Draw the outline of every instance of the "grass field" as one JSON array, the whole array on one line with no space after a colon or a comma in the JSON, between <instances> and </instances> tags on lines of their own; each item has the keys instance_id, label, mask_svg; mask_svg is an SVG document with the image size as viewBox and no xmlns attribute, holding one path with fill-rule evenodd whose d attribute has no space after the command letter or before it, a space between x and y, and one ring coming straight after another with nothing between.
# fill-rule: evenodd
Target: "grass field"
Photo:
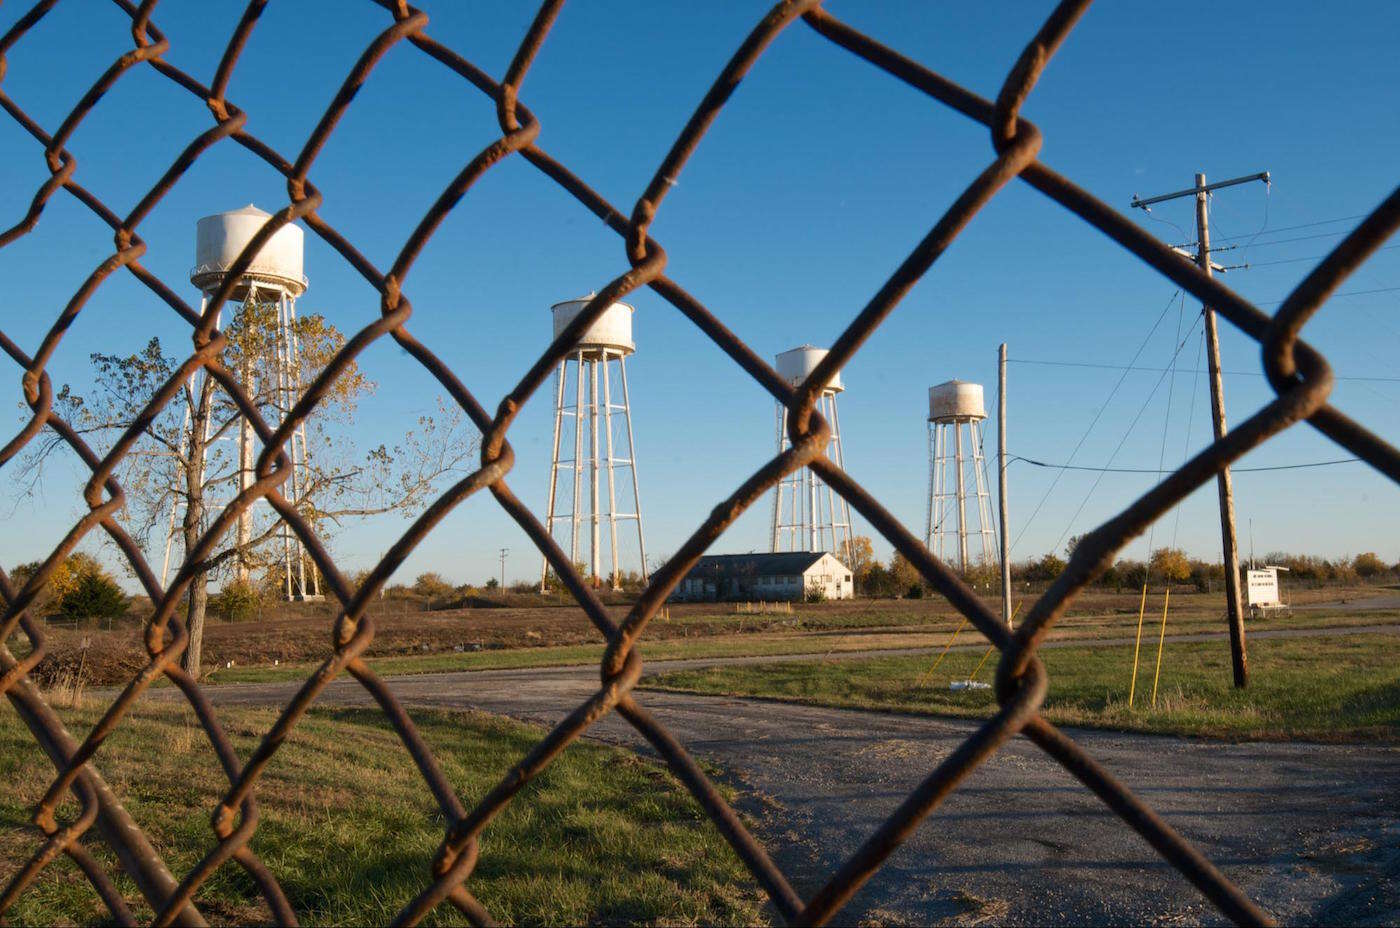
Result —
<instances>
[{"instance_id":1,"label":"grass field","mask_svg":"<svg viewBox=\"0 0 1400 928\"><path fill-rule=\"evenodd\" d=\"M860 600L797 605L791 614L736 615L733 604L674 604L649 624L643 643L650 658L817 652L884 647L940 647L962 620L941 597L913 600ZM376 635L367 656L393 673L551 665L595 660L601 637L578 607L492 608L423 612L390 601L375 604ZM203 666L218 679L242 678L242 667L277 668L255 679L285 679L288 663L304 672L329 654L334 611L325 604L297 604L306 607L287 617L237 623L212 621L206 629ZM48 627L49 653L34 675L44 685L79 674L89 686L106 686L128 681L146 661L140 629L133 625L108 631L72 628L56 623ZM1337 605L1303 609L1257 623L1258 627L1315 627L1400 622L1400 608L1392 590L1374 587L1296 591L1297 604L1325 602ZM1140 599L1136 592L1086 591L1051 633L1057 637L1101 638L1128 635L1135 625ZM1175 634L1220 630L1224 627L1220 595L1178 591L1172 594L1171 627ZM1354 610L1346 603L1379 595L1390 608ZM1149 615L1160 607L1160 589L1148 598ZM615 621L626 615L626 606L609 607ZM231 660L238 674L222 669ZM10 642L23 654L23 642Z\"/></svg>"},{"instance_id":2,"label":"grass field","mask_svg":"<svg viewBox=\"0 0 1400 928\"><path fill-rule=\"evenodd\" d=\"M1133 657L1132 646L1045 648L1041 652L1051 680L1044 713L1057 724L1233 739L1392 740L1400 735L1400 637L1383 634L1255 640L1250 647L1251 685L1241 692L1231 685L1228 645L1221 641L1169 643L1164 650L1156 707L1151 704L1157 641L1145 637L1132 708L1128 703ZM934 655L736 665L672 672L643 680L643 687L720 695L764 697L841 707L891 710L983 719L994 711L995 700L990 690L949 690L950 681L968 679L986 652L951 651L933 673ZM983 663L976 680L993 681L996 653Z\"/></svg>"},{"instance_id":3,"label":"grass field","mask_svg":"<svg viewBox=\"0 0 1400 928\"><path fill-rule=\"evenodd\" d=\"M753 923L765 921L757 892L739 861L688 794L661 767L620 749L580 743L572 747L488 827L470 888L500 922L528 924L637 923ZM359 710L312 710L260 781L261 823L251 844L278 877L304 924L383 924L427 883L430 861L443 835L443 819L395 735L376 713ZM212 844L209 813L226 786L206 741L188 712L151 706L126 721L99 753L98 766L176 873L184 873ZM425 711L414 716L467 807L484 794L542 735L539 729L482 715ZM53 773L14 714L5 710L0 720L0 880L7 880L39 844L28 815ZM52 865L9 915L10 924L98 924L109 920L86 881L66 859ZM212 924L269 918L251 880L230 863L205 885L196 901ZM226 731L244 757L275 718L271 710L222 710ZM139 921L151 918L132 883L121 886ZM433 923L459 923L465 920L450 906L437 909ZM93 710L70 710L75 728L97 718Z\"/></svg>"}]
</instances>

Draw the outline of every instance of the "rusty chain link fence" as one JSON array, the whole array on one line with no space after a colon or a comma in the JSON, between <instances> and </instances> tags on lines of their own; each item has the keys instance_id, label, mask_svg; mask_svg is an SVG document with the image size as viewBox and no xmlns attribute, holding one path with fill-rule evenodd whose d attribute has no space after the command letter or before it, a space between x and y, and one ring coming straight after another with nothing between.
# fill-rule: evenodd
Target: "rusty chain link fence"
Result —
<instances>
[{"instance_id":1,"label":"rusty chain link fence","mask_svg":"<svg viewBox=\"0 0 1400 928\"><path fill-rule=\"evenodd\" d=\"M1388 476L1400 481L1400 452L1327 402L1333 379L1327 360L1300 338L1303 327L1341 282L1400 225L1400 189L1390 195L1311 271L1270 317L1037 159L1042 135L1020 112L1044 68L1089 5L1088 0L1063 1L1029 41L994 100L984 98L848 26L811 0L783 0L760 21L722 69L628 214L620 211L535 143L541 126L519 97L523 82L563 3L545 1L499 81L429 36L427 14L403 2L372 0L385 11L385 29L365 48L299 153L282 153L245 131L246 113L225 95L232 74L268 0L250 1L207 85L163 59L171 44L152 19L157 0L112 0L129 17L132 48L112 63L55 130L42 126L0 87L0 107L42 146L49 173L22 219L0 235L0 248L34 230L48 202L62 190L113 230L115 249L74 293L32 355L0 330L0 347L22 369L21 390L33 417L0 450L0 463L13 469L19 451L49 429L92 470L83 494L89 510L21 588L1 573L0 687L57 771L32 820L46 840L3 890L0 913L7 911L44 868L64 854L78 866L120 924L134 919L111 877L84 844L100 834L163 924L202 924L195 896L214 872L232 861L252 876L277 922L291 924L296 917L276 878L249 846L258 823L257 784L285 739L330 680L349 673L371 694L406 747L445 818L446 831L416 897L398 913L398 922L415 923L446 902L480 925L492 918L470 889L481 833L516 794L604 714L618 712L652 745L736 851L786 922L825 923L968 775L1016 734L1027 737L1068 770L1231 920L1261 924L1270 918L1149 807L1039 713L1048 682L1036 649L1074 598L1134 536L1239 456L1303 420ZM818 388L850 359L985 203L1018 178L1058 203L1218 312L1258 343L1274 399L1081 540L1067 566L1013 632L863 488L823 456L830 428L814 409ZM995 689L1000 708L924 779L810 899L803 899L680 743L651 715L633 691L642 670L636 646L666 596L721 532L788 472L810 465L1001 651ZM990 161L851 322L806 384L792 388L707 308L665 274L667 253L647 232L663 200L739 82L774 39L787 28L805 28L990 130ZM614 623L582 576L507 483L515 459L507 436L519 410L607 305L647 286L692 322L788 409L792 447L765 464L714 509L650 582L624 620ZM598 691L554 727L497 785L469 808L453 790L400 702L364 659L376 631L366 606L433 527L468 496L487 490L538 546L607 643ZM410 329L409 274L429 238L485 172L509 156L527 160L623 239L621 268L491 412ZM391 337L440 383L482 432L481 467L436 498L357 587L348 581L319 537L280 491L292 468L285 447L294 428L314 412L333 381L371 342ZM298 533L339 604L332 652L302 686L247 760L236 755L203 691L177 663L188 637L175 611L197 565L247 508L265 499ZM494 101L501 136L469 160L422 218L389 268L381 270L317 213L323 198L308 176L331 133L387 51L406 42ZM381 294L381 317L352 336L279 423L268 423L220 358L226 337L214 324L235 280L277 228L298 219L338 252ZM254 483L222 510L165 589L116 517L124 496L113 472L150 422L202 367L239 404L263 445ZM143 634L149 659L78 744L28 675L46 653L42 626L27 612L60 563L87 534L101 530L121 549L155 608ZM73 320L104 281L124 270L187 321L194 349L110 450L100 455L56 412L48 367ZM103 743L146 690L163 676L179 689L196 714L229 783L211 818L217 843L189 873L173 874L100 775ZM141 223L203 153L229 139L285 176L288 201L253 238L202 315L142 265ZM127 214L121 215L80 183L68 140L116 81L146 67L205 102L213 119ZM0 82L7 54L58 2L39 0L0 40ZM19 632L32 646L21 660L8 645ZM60 822L57 808L72 795L78 816Z\"/></svg>"}]
</instances>

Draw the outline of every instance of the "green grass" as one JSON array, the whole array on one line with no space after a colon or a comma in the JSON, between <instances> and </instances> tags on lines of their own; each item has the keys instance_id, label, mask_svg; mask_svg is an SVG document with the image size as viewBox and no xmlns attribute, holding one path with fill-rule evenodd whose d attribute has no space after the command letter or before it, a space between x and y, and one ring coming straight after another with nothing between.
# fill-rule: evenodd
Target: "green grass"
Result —
<instances>
[{"instance_id":1,"label":"green grass","mask_svg":"<svg viewBox=\"0 0 1400 928\"><path fill-rule=\"evenodd\" d=\"M1145 633L1133 708L1128 703L1133 657L1132 646L1044 648L1041 652L1050 680L1044 714L1057 724L1235 739L1395 739L1400 733L1400 638L1382 634L1256 640L1250 643L1250 685L1243 692L1232 687L1228 645L1222 641L1169 643L1164 650L1156 707L1151 704L1157 641ZM832 706L930 713L956 717L985 718L995 710L995 698L989 690L950 691L949 682L968 678L984 654L952 650L932 675L933 655L724 666L672 672L644 680L643 687L732 696L757 696ZM993 653L977 674L980 681L992 683L997 655Z\"/></svg>"},{"instance_id":2,"label":"green grass","mask_svg":"<svg viewBox=\"0 0 1400 928\"><path fill-rule=\"evenodd\" d=\"M500 922L530 924L635 923L753 923L765 920L760 899L745 869L690 796L659 766L621 749L577 743L513 800L482 836L480 860L467 886ZM304 924L382 924L429 882L430 862L443 835L444 820L396 736L376 712L317 709L305 717L259 782L260 824L251 844L278 878ZM98 766L178 876L213 845L208 816L226 784L188 709L143 707L110 738L98 756ZM467 808L484 795L542 735L542 729L477 714L418 711L420 729ZM40 843L28 816L53 773L13 712L0 717L0 881L7 880ZM50 866L7 916L11 924L102 923L110 919L85 880L65 858ZM253 884L236 863L229 863L207 883L195 900L211 923L266 921L269 917ZM240 755L245 757L276 716L270 709L221 710L221 718ZM152 917L132 884L123 877L119 883L139 921ZM435 911L431 923L463 923L464 918L448 905ZM94 722L96 710L70 710L70 724ZM113 858L94 837L88 841L114 873Z\"/></svg>"}]
</instances>

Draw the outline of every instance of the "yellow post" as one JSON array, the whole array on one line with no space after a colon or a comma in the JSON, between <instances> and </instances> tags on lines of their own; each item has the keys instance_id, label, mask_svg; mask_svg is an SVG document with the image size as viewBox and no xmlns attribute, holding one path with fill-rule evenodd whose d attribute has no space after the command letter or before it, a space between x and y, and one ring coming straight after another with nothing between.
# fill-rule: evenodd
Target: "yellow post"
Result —
<instances>
[{"instance_id":1,"label":"yellow post","mask_svg":"<svg viewBox=\"0 0 1400 928\"><path fill-rule=\"evenodd\" d=\"M1130 684L1129 707L1133 707L1135 692L1135 684L1138 667L1140 643L1147 590L1147 583L1145 578L1142 592L1135 644L1132 677Z\"/></svg>"},{"instance_id":2,"label":"yellow post","mask_svg":"<svg viewBox=\"0 0 1400 928\"><path fill-rule=\"evenodd\" d=\"M916 688L922 686L924 682L937 668L951 648L961 630L967 623L968 619L965 615L962 621L957 628L943 650L933 664L916 682Z\"/></svg>"},{"instance_id":3,"label":"yellow post","mask_svg":"<svg viewBox=\"0 0 1400 928\"><path fill-rule=\"evenodd\" d=\"M1165 594L1158 650L1151 699L1152 706L1156 708L1157 698L1158 680L1160 672L1170 590L1169 583Z\"/></svg>"}]
</instances>

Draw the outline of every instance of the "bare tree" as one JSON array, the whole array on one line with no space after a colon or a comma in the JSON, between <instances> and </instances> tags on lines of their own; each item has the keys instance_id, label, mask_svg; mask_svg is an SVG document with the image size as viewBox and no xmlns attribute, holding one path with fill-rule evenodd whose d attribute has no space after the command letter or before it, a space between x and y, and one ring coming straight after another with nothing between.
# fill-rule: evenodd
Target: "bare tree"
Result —
<instances>
[{"instance_id":1,"label":"bare tree","mask_svg":"<svg viewBox=\"0 0 1400 928\"><path fill-rule=\"evenodd\" d=\"M388 513L412 514L424 507L443 476L465 470L478 448L478 436L459 410L438 401L435 413L422 415L392 443L354 451L349 429L359 401L377 388L352 362L336 379L330 391L306 420L307 464L296 484L284 483L280 491L324 540L349 520ZM178 563L195 548L215 517L252 479L240 468L239 449L250 434L240 410L214 379L199 371L184 387L182 403L170 403L144 427L142 438L122 461L117 476L128 496L124 521L153 561ZM129 427L150 397L168 380L181 361L166 355L158 338L154 338L133 355L92 354L94 380L86 397L64 385L55 397L61 413L80 431L112 442ZM235 574L242 580L261 572L305 570L300 547L288 547L283 519L268 505L255 505L234 532L226 533L206 558L194 566L185 609L189 641L181 665L195 676L200 672L203 630L211 580ZM300 396L300 389L278 382L275 319L272 309L249 301L233 316L221 361L236 377L264 420L275 428ZM345 343L344 336L319 315L310 314L294 321L302 369L294 372L296 384L310 383ZM60 445L55 438L37 447L31 458L36 467Z\"/></svg>"}]
</instances>

